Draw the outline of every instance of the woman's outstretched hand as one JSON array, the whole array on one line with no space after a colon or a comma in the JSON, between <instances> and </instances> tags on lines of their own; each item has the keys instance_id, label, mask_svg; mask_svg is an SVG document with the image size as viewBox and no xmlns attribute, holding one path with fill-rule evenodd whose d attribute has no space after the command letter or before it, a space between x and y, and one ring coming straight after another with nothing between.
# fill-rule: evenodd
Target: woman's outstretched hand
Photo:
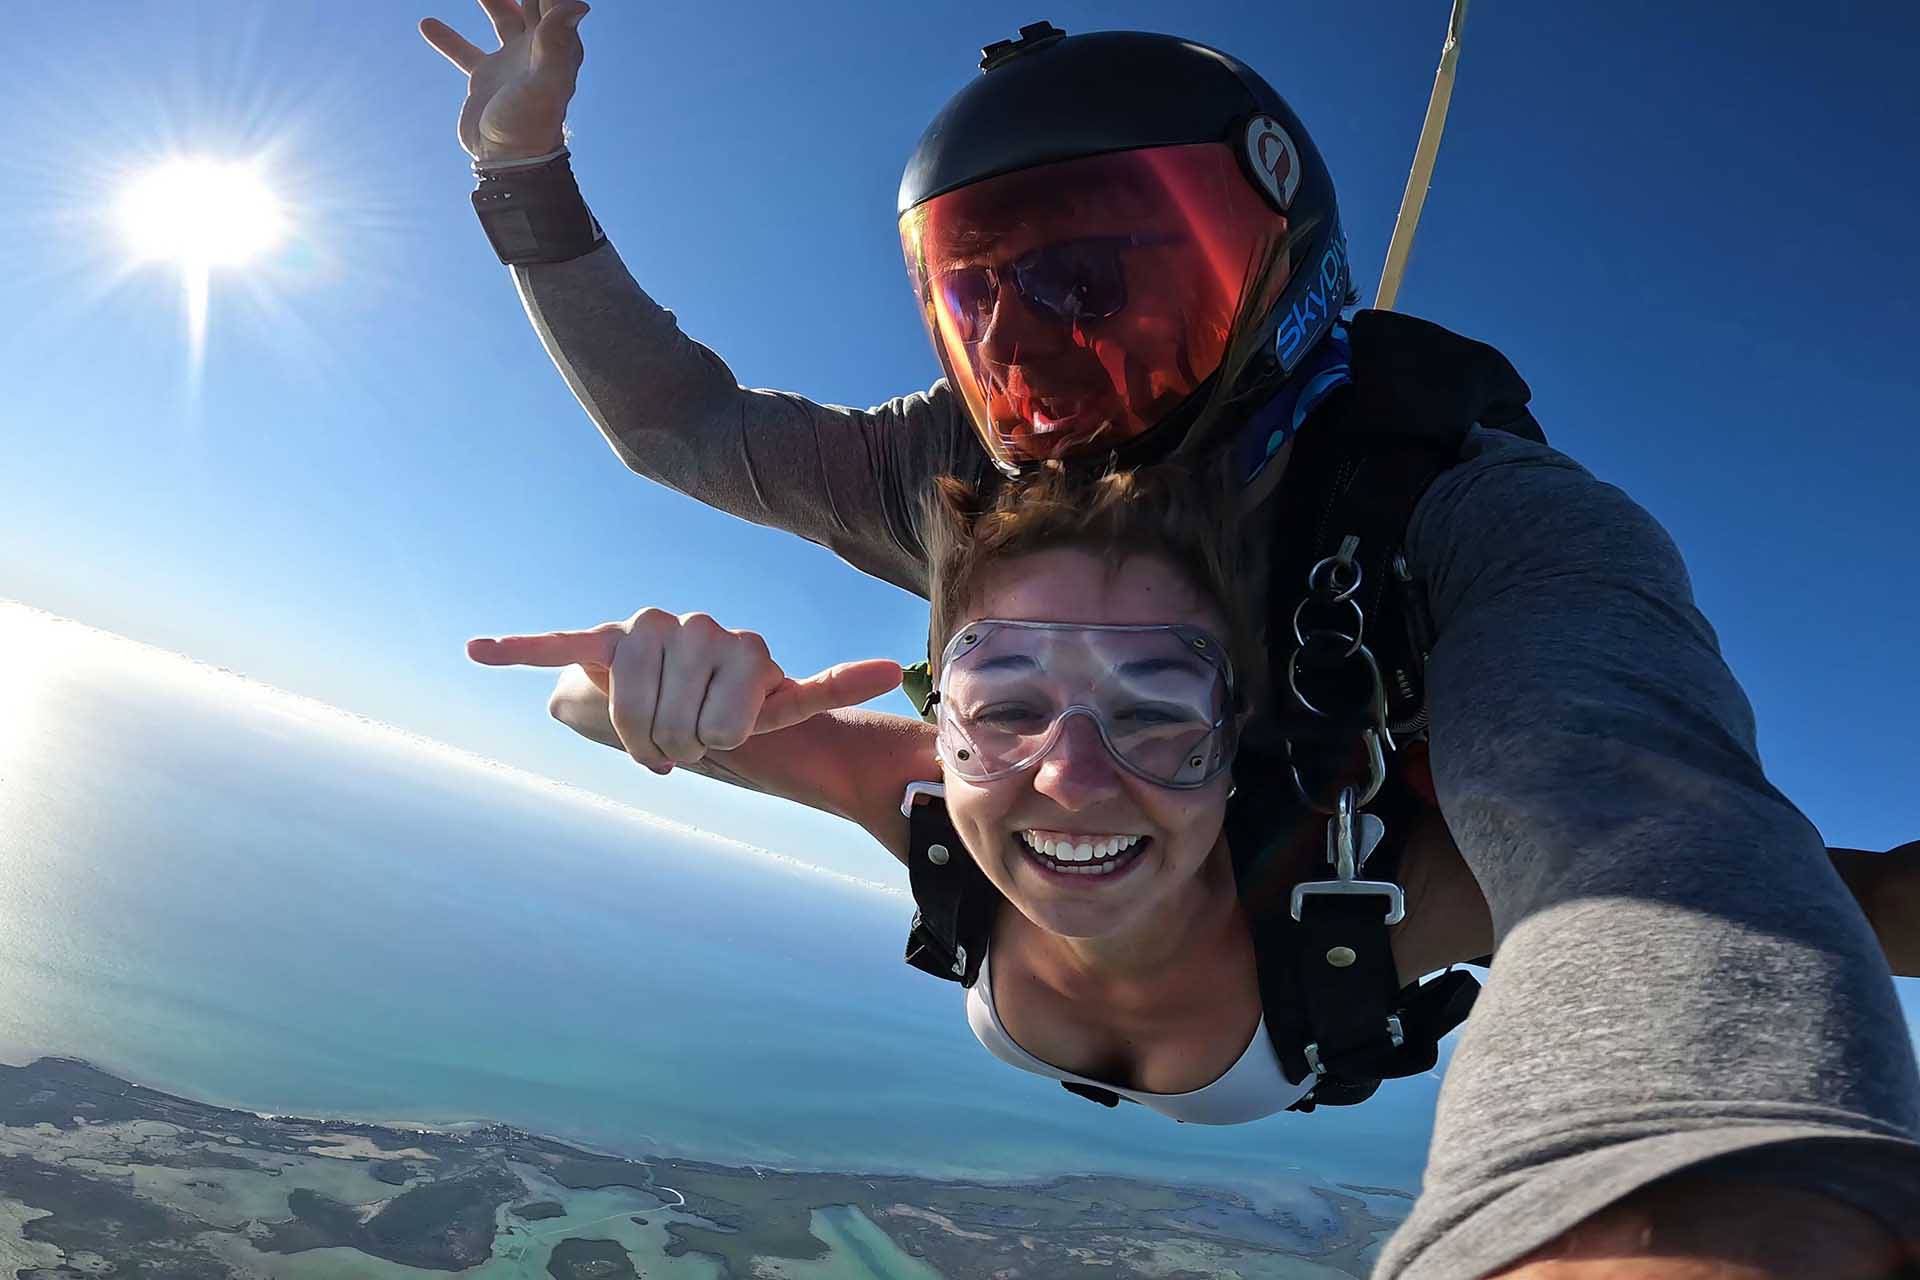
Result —
<instances>
[{"instance_id":1,"label":"woman's outstretched hand","mask_svg":"<svg viewBox=\"0 0 1920 1280\"><path fill-rule=\"evenodd\" d=\"M576 28L589 6L578 0L478 0L491 21L502 48L487 54L436 18L423 19L418 26L426 41L470 78L458 125L460 144L477 161L530 158L556 150L563 144L563 126L585 52Z\"/></svg>"},{"instance_id":2,"label":"woman's outstretched hand","mask_svg":"<svg viewBox=\"0 0 1920 1280\"><path fill-rule=\"evenodd\" d=\"M882 658L839 664L801 680L790 679L771 658L763 638L753 632L728 630L703 613L676 616L649 608L627 620L586 630L471 640L468 657L484 665L577 666L607 696L610 719L623 747L639 763L663 775L677 764L696 764L710 751L734 751L751 737L791 727L826 711L857 705L897 687L902 676L899 664Z\"/></svg>"}]
</instances>

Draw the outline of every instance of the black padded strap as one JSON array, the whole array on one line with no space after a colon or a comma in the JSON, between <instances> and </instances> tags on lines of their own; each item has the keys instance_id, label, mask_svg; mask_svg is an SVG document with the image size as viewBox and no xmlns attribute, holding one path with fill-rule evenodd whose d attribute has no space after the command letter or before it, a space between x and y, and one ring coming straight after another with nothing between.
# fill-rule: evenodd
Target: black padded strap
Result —
<instances>
[{"instance_id":1,"label":"black padded strap","mask_svg":"<svg viewBox=\"0 0 1920 1280\"><path fill-rule=\"evenodd\" d=\"M1385 919L1388 905L1384 896L1310 896L1304 901L1296 938L1297 975L1307 1023L1322 1074L1349 1080L1385 1078L1412 1073L1397 1069L1396 1057L1403 1045L1396 1045L1389 1018L1398 1018L1399 985Z\"/></svg>"},{"instance_id":2,"label":"black padded strap","mask_svg":"<svg viewBox=\"0 0 1920 1280\"><path fill-rule=\"evenodd\" d=\"M1350 322L1350 371L1358 396L1357 410L1368 423L1390 424L1397 431L1459 439L1476 422L1544 443L1544 434L1528 410L1530 388L1503 354L1494 348L1415 317L1386 311L1360 310Z\"/></svg>"},{"instance_id":3,"label":"black padded strap","mask_svg":"<svg viewBox=\"0 0 1920 1280\"><path fill-rule=\"evenodd\" d=\"M1476 1001L1481 985L1472 974L1459 969L1449 969L1441 975L1402 993L1402 1018L1409 1044L1427 1042L1435 1044L1467 1019Z\"/></svg>"},{"instance_id":4,"label":"black padded strap","mask_svg":"<svg viewBox=\"0 0 1920 1280\"><path fill-rule=\"evenodd\" d=\"M1061 1081L1062 1087L1071 1093L1109 1108L1114 1108L1123 1100L1121 1096L1111 1091L1094 1086L1068 1081Z\"/></svg>"},{"instance_id":5,"label":"black padded strap","mask_svg":"<svg viewBox=\"0 0 1920 1280\"><path fill-rule=\"evenodd\" d=\"M1444 360L1428 368L1407 352L1386 351L1375 358L1415 364L1371 373L1356 360L1355 385L1327 402L1297 440L1283 485L1269 591L1268 638L1275 655L1276 730L1261 743L1243 743L1248 782L1257 774L1266 785L1237 795L1229 826L1230 840L1248 842L1247 882L1257 891L1256 951L1268 1024L1283 1066L1295 1081L1316 1070L1320 1082L1298 1108L1363 1101L1385 1079L1430 1069L1438 1051L1426 1032L1437 1020L1421 1016L1410 1034L1386 924L1387 897L1308 894L1297 922L1287 901L1259 882L1333 877L1324 854L1326 820L1305 821L1300 802L1274 803L1296 769L1318 804L1330 804L1339 787L1366 773L1355 752L1371 722L1371 681L1365 667L1340 650L1302 650L1299 673L1322 715L1293 698L1285 667L1294 645L1294 611L1305 594L1310 567L1357 537L1366 646L1379 662L1390 724L1418 718L1424 699L1421 649L1408 622L1406 582L1398 564L1412 512L1434 478L1455 461L1474 414L1427 402L1417 416L1378 390L1382 380L1416 388L1416 401L1426 396L1426 382L1445 382ZM1369 808L1388 824L1387 844L1360 871L1361 879L1393 882L1413 798L1395 783ZM1287 853L1258 874L1281 845Z\"/></svg>"},{"instance_id":6,"label":"black padded strap","mask_svg":"<svg viewBox=\"0 0 1920 1280\"><path fill-rule=\"evenodd\" d=\"M917 907L906 949L905 962L926 972L969 987L976 981L989 938L1000 895L969 856L949 819L943 799L931 796L917 798L908 810L910 887Z\"/></svg>"}]
</instances>

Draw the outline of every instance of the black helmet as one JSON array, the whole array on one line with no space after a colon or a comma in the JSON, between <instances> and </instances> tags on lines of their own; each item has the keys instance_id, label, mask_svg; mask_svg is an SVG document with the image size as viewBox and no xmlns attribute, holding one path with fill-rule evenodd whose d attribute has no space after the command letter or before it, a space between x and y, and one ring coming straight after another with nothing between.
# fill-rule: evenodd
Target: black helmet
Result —
<instances>
[{"instance_id":1,"label":"black helmet","mask_svg":"<svg viewBox=\"0 0 1920 1280\"><path fill-rule=\"evenodd\" d=\"M1176 37L1140 32L1065 33L1043 22L983 51L982 75L953 97L929 125L906 168L898 197L903 248L936 349L989 454L1006 471L1030 460L1117 448L1153 430L1198 436L1212 429L1208 409L1286 376L1336 321L1348 291L1346 251L1331 179L1313 142L1283 99L1258 74L1226 54Z\"/></svg>"}]
</instances>

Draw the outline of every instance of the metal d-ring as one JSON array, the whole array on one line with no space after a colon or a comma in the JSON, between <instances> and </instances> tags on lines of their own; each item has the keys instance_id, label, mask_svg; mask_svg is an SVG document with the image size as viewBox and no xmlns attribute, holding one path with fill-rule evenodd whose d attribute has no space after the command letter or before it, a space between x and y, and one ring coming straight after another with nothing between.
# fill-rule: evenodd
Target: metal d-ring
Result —
<instances>
[{"instance_id":1,"label":"metal d-ring","mask_svg":"<svg viewBox=\"0 0 1920 1280\"><path fill-rule=\"evenodd\" d=\"M1378 663L1368 648L1363 645L1358 645L1342 658L1361 657L1369 668L1373 689L1368 705L1378 712L1383 711L1385 694L1384 685ZM1316 706L1299 688L1298 679L1299 659L1302 649L1297 647L1289 656L1287 674L1289 687L1302 706L1313 714L1322 718L1332 718L1331 713ZM1381 715L1376 714L1376 720L1381 719Z\"/></svg>"},{"instance_id":2,"label":"metal d-ring","mask_svg":"<svg viewBox=\"0 0 1920 1280\"><path fill-rule=\"evenodd\" d=\"M1337 603L1349 600L1360 590L1364 576L1362 566L1352 558L1358 543L1358 538L1348 537L1336 554L1323 558L1310 569L1308 576L1308 591L1323 589L1332 592L1332 601ZM1343 586L1338 577L1340 569L1351 569L1352 581ZM1324 572L1325 582L1320 581Z\"/></svg>"},{"instance_id":3,"label":"metal d-ring","mask_svg":"<svg viewBox=\"0 0 1920 1280\"><path fill-rule=\"evenodd\" d=\"M1349 648L1340 656L1344 658L1353 657L1362 644L1364 639L1365 617L1364 612L1358 602L1350 597L1339 597L1330 602L1316 602L1311 595L1300 599L1293 614L1292 625L1298 647L1305 647L1309 642L1303 627L1303 613L1310 603L1345 603L1354 613L1354 631L1352 635L1324 628L1316 631L1315 635L1327 634L1349 642Z\"/></svg>"}]
</instances>

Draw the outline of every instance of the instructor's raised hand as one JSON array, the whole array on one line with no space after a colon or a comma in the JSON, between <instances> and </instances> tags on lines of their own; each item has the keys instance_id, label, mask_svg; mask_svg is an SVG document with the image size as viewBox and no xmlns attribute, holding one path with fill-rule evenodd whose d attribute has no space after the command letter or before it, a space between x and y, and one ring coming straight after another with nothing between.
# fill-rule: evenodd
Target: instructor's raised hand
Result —
<instances>
[{"instance_id":1,"label":"instructor's raised hand","mask_svg":"<svg viewBox=\"0 0 1920 1280\"><path fill-rule=\"evenodd\" d=\"M470 78L458 125L460 145L477 160L491 161L532 158L561 147L567 107L573 95L584 51L576 28L590 8L580 0L479 0L502 46L492 54L484 52L437 18L422 19L418 29L430 44Z\"/></svg>"},{"instance_id":2,"label":"instructor's raised hand","mask_svg":"<svg viewBox=\"0 0 1920 1280\"><path fill-rule=\"evenodd\" d=\"M649 608L624 621L586 630L472 640L468 645L468 657L486 665L577 666L607 696L610 720L621 744L636 761L659 773L701 760L709 751L733 751L752 737L790 727L821 713L862 703L897 687L902 674L898 663L877 659L841 664L801 680L790 679L771 658L763 639L753 632L728 630L701 612L677 616Z\"/></svg>"}]
</instances>

